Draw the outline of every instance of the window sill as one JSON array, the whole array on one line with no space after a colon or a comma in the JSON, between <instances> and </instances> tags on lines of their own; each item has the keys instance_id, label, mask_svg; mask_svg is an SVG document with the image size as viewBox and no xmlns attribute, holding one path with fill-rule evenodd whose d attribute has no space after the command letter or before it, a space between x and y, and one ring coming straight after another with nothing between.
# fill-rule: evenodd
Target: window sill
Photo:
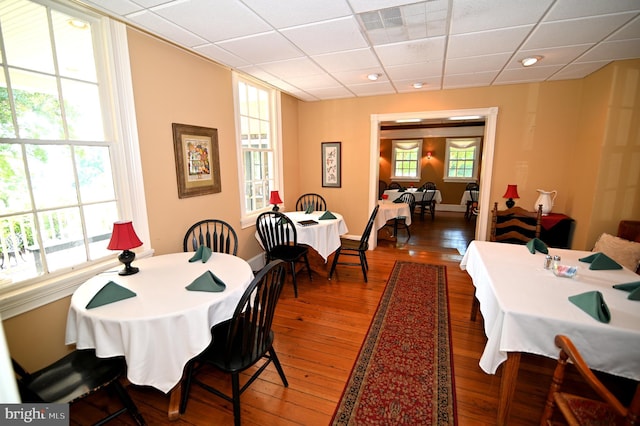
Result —
<instances>
[{"instance_id":1,"label":"window sill","mask_svg":"<svg viewBox=\"0 0 640 426\"><path fill-rule=\"evenodd\" d=\"M10 318L43 306L69 296L82 284L90 278L106 270L120 266L121 265L116 256L104 261L93 264L89 267L74 271L29 285L26 285L7 292L0 296L0 317L4 319ZM152 256L154 252L151 248L142 252L136 254L136 259L140 259Z\"/></svg>"}]
</instances>

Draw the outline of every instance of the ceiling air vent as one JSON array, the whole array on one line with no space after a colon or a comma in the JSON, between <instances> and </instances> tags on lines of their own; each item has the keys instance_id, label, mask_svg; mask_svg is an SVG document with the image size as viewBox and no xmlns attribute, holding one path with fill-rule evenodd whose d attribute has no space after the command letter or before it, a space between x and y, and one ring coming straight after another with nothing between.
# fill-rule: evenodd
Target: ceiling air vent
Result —
<instances>
[{"instance_id":1,"label":"ceiling air vent","mask_svg":"<svg viewBox=\"0 0 640 426\"><path fill-rule=\"evenodd\" d=\"M393 7L391 8L383 9L375 11L365 12L358 15L362 23L368 32L369 31L385 28L399 27L403 25L402 15L399 7Z\"/></svg>"}]
</instances>

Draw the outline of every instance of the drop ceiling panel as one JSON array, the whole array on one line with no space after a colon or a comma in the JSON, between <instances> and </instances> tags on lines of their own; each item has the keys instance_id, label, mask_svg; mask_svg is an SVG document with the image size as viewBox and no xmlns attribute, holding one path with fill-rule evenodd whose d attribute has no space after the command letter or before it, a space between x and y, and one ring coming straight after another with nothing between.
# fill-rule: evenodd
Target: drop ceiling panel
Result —
<instances>
[{"instance_id":1,"label":"drop ceiling panel","mask_svg":"<svg viewBox=\"0 0 640 426\"><path fill-rule=\"evenodd\" d=\"M89 4L109 15L182 46L212 60L253 76L304 100L315 100L392 93L407 93L414 82L429 82L420 91L554 80L584 77L613 61L640 57L640 0L233 0L86 0ZM542 61L530 68L524 69L518 61L527 55L543 56ZM380 81L371 82L365 77L371 73L381 74Z\"/></svg>"}]
</instances>

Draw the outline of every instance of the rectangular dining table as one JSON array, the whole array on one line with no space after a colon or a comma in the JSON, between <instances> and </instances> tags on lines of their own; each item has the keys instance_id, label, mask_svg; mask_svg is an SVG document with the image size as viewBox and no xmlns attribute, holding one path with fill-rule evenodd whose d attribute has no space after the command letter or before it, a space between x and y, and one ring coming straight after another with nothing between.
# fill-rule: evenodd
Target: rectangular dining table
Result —
<instances>
[{"instance_id":1,"label":"rectangular dining table","mask_svg":"<svg viewBox=\"0 0 640 426\"><path fill-rule=\"evenodd\" d=\"M170 420L179 417L180 384L186 363L205 349L211 342L211 327L231 318L238 302L254 277L251 267L244 259L227 254L215 253L204 263L200 260L189 262L194 252L161 255L138 260L134 263L140 270L136 275L118 276L118 270L109 271L99 274L83 283L72 295L66 326L66 344L75 344L78 349L95 349L98 357L124 356L127 366L127 378L132 384L151 386L165 393L171 392L168 412ZM134 292L136 296L87 310L86 305L103 286L111 281ZM226 285L222 292L190 291L185 288L208 270Z\"/></svg>"},{"instance_id":2,"label":"rectangular dining table","mask_svg":"<svg viewBox=\"0 0 640 426\"><path fill-rule=\"evenodd\" d=\"M521 245L472 240L460 264L461 269L466 270L472 279L482 315L487 342L480 360L480 366L487 374L494 374L503 362L497 421L498 426L508 424L510 404L515 388L521 353L530 353L557 359L559 350L554 343L555 334L564 334L570 337L581 352L586 362L592 369L640 381L640 301L628 300L629 293L611 287L615 284L639 281L640 277L629 269L607 270L589 270L590 264L578 261L592 252L562 249L549 249L549 254L561 256L561 264L577 267L577 274L573 278L559 277L543 267L545 255L538 252L531 254L526 246ZM592 291L600 291L612 315L609 323L600 322L569 301L568 297Z\"/></svg>"}]
</instances>

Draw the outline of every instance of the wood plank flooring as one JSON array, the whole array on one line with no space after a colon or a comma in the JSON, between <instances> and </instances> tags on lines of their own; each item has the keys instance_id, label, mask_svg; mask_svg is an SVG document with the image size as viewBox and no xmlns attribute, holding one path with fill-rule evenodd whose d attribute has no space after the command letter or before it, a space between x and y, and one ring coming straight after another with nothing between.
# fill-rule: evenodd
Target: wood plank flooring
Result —
<instances>
[{"instance_id":1,"label":"wood plank flooring","mask_svg":"<svg viewBox=\"0 0 640 426\"><path fill-rule=\"evenodd\" d=\"M403 260L446 265L447 269L458 420L460 425L495 425L497 399L501 374L487 375L477 365L486 341L481 317L475 322L470 321L469 316L473 295L473 286L467 273L459 269L459 261L474 233L474 223L465 222L462 213L437 212L435 220L415 218L411 228L411 240L401 231L397 241L387 239L387 229L379 230L379 247L368 253L369 267L369 282L365 284L359 267L339 266L331 282L326 278L331 260L325 265L317 254L312 257L313 281L304 272L298 275L299 298L294 298L290 275L277 308L274 330L276 335L275 347L289 382L288 389L283 386L274 368L270 365L242 396L242 425L325 425L329 424L395 261ZM171 424L180 425L232 425L233 418L231 404L195 386L187 410L178 420L171 422L167 419L168 397L155 389L130 385L128 389L149 425ZM509 425L537 425L541 413L555 362L551 359L523 354ZM99 418L103 409L114 406L113 400L99 392L87 400L71 406L72 424L87 424ZM230 387L228 378L212 370L209 374L213 382L229 392ZM133 424L131 418L125 414L109 424Z\"/></svg>"}]
</instances>

